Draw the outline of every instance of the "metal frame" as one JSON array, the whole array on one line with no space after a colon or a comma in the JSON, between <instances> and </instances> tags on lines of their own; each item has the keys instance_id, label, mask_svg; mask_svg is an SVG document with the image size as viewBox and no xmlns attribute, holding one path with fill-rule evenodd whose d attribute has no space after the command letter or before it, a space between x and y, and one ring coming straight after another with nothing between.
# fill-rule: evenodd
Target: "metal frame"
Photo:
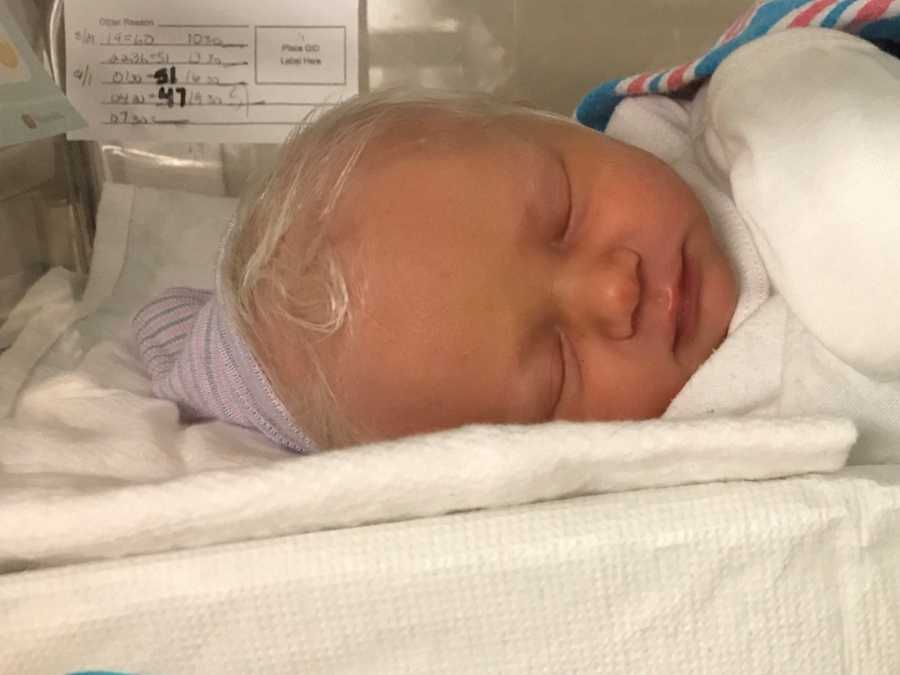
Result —
<instances>
[{"instance_id":1,"label":"metal frame","mask_svg":"<svg viewBox=\"0 0 900 675\"><path fill-rule=\"evenodd\" d=\"M63 144L63 164L60 168L64 172L64 178L69 200L69 232L72 238L78 272L87 272L89 266L96 220L96 209L99 198L98 184L90 144L82 141L68 141ZM47 53L53 78L57 85L65 92L65 65L63 45L64 37L63 0L52 0L47 15L46 37Z\"/></svg>"}]
</instances>

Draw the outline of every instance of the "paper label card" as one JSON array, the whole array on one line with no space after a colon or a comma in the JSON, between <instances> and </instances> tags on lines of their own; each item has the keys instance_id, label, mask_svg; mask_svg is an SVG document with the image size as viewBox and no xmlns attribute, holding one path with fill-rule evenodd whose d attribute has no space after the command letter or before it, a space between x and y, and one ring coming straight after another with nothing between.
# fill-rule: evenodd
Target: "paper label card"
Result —
<instances>
[{"instance_id":1,"label":"paper label card","mask_svg":"<svg viewBox=\"0 0 900 675\"><path fill-rule=\"evenodd\" d=\"M152 3L135 0L67 0L65 5L67 90L70 99L88 121L89 127L70 134L72 139L231 142L281 142L292 128L323 107L330 106L359 92L359 0L202 0L156 0Z\"/></svg>"},{"instance_id":2,"label":"paper label card","mask_svg":"<svg viewBox=\"0 0 900 675\"><path fill-rule=\"evenodd\" d=\"M0 1L0 147L53 136L84 125L85 121L80 117L59 88L55 86L9 13L4 3Z\"/></svg>"}]
</instances>

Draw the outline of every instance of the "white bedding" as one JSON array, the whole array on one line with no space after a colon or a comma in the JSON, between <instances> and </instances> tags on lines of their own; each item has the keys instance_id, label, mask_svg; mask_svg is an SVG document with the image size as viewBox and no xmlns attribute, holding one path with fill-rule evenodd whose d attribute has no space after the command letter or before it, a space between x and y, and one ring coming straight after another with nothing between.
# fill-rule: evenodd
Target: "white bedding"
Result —
<instances>
[{"instance_id":1,"label":"white bedding","mask_svg":"<svg viewBox=\"0 0 900 675\"><path fill-rule=\"evenodd\" d=\"M68 276L57 273L38 290L52 300L18 315L19 341L0 357L0 404L16 411L0 430L0 563L7 572L33 567L83 564L0 576L0 672L56 672L98 667L147 672L520 672L528 668L553 672L776 672L897 672L900 571L900 471L892 467L859 467L838 473L755 483L732 482L639 491L415 520L411 517L653 486L834 471L844 463L856 430L844 419L738 420L601 425L556 425L535 429L473 428L356 450L305 457L288 456L245 431L219 423L182 427L171 404L150 398L148 384L122 336L134 303L169 285L208 285L218 234L233 205L232 201L107 185L99 221L127 221L130 227L100 228L92 278L80 304L74 304ZM84 561L186 548L193 550L94 563ZM30 368L61 328L76 320L46 357ZM384 521L401 521L320 533L315 530ZM27 378L27 390L17 399L18 382Z\"/></svg>"},{"instance_id":2,"label":"white bedding","mask_svg":"<svg viewBox=\"0 0 900 675\"><path fill-rule=\"evenodd\" d=\"M896 675L900 670L900 474L897 466L876 471L856 466L840 478L808 477L756 483L713 484L621 493L317 533L0 576L0 672L56 675L87 668L178 675L349 673L369 674L598 673L857 675Z\"/></svg>"}]
</instances>

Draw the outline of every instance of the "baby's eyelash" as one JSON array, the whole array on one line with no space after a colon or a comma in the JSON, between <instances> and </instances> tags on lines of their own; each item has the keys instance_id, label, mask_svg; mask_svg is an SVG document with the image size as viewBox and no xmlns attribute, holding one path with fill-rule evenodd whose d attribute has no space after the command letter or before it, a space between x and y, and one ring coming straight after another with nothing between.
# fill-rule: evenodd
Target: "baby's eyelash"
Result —
<instances>
[{"instance_id":1,"label":"baby's eyelash","mask_svg":"<svg viewBox=\"0 0 900 675\"><path fill-rule=\"evenodd\" d=\"M562 231L558 239L559 243L565 243L569 238L572 228L572 189L571 180L567 169L565 163L561 163L565 177L566 185L565 196L567 201L563 223Z\"/></svg>"}]
</instances>

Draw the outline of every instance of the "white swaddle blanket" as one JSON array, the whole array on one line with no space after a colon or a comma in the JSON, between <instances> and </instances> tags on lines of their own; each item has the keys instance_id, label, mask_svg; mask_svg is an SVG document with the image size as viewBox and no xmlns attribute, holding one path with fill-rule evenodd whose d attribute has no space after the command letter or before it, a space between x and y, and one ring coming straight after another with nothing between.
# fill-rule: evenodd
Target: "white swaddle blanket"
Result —
<instances>
[{"instance_id":1,"label":"white swaddle blanket","mask_svg":"<svg viewBox=\"0 0 900 675\"><path fill-rule=\"evenodd\" d=\"M230 200L109 185L104 190L91 280L80 304L65 300L66 275L58 274L33 291L57 296L49 319L39 311L29 318L13 347L0 356L0 391L15 414L0 423L0 564L6 569L125 555L558 498L565 496L728 479L759 479L840 469L856 436L853 423L839 418L663 420L634 423L554 424L535 427L475 427L307 457L291 456L269 445L254 433L217 422L185 426L179 423L175 405L150 396L149 384L126 337L129 314L152 294L174 283L200 286L209 282L218 238L234 204ZM53 344L54 334L61 335L52 351L35 363L40 345ZM30 371L24 393L14 395Z\"/></svg>"},{"instance_id":2,"label":"white swaddle blanket","mask_svg":"<svg viewBox=\"0 0 900 675\"><path fill-rule=\"evenodd\" d=\"M680 392L665 415L669 420L712 414L749 414L785 417L823 413L848 416L856 422L861 433L851 463L898 462L900 442L900 303L895 289L900 288L900 180L900 61L861 39L835 30L805 29L766 36L735 51L689 104L657 96L629 99L620 104L606 132L658 155L678 171L699 195L737 267L741 296L727 339Z\"/></svg>"}]
</instances>

